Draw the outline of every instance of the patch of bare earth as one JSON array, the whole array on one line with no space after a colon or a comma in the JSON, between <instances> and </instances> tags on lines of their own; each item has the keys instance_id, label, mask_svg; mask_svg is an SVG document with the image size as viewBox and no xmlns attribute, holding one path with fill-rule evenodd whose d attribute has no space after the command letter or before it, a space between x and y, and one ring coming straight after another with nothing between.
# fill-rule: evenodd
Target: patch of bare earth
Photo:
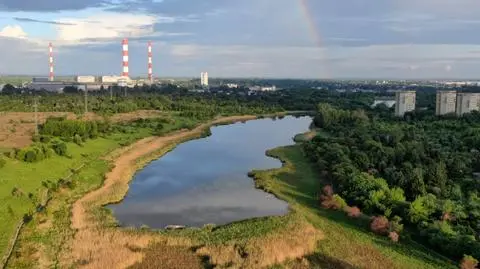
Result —
<instances>
[{"instance_id":1,"label":"patch of bare earth","mask_svg":"<svg viewBox=\"0 0 480 269\"><path fill-rule=\"evenodd\" d=\"M31 144L35 128L35 113L31 112L0 112L0 148L21 148ZM113 122L127 122L139 119L154 118L163 115L163 112L152 110L142 110L133 112L116 114L108 118ZM38 112L38 123L41 124L45 122L48 117L64 117L71 119L82 118L88 120L101 120L105 117L92 113L88 113L85 115L80 116L70 112Z\"/></svg>"},{"instance_id":2,"label":"patch of bare earth","mask_svg":"<svg viewBox=\"0 0 480 269\"><path fill-rule=\"evenodd\" d=\"M302 223L296 223L288 227L282 232L269 235L263 238L257 238L250 240L244 244L230 244L211 246L205 246L197 251L198 254L210 257L210 263L220 268L233 268L252 269L263 268L282 263L288 260L293 259L300 258L314 252L318 242L323 238L323 234L306 221Z\"/></svg>"},{"instance_id":3,"label":"patch of bare earth","mask_svg":"<svg viewBox=\"0 0 480 269\"><path fill-rule=\"evenodd\" d=\"M187 139L200 135L205 128L212 124L252 119L252 116L238 116L218 119L208 124L204 124L192 130L179 132L167 136L143 139L115 153L118 157L114 161L114 167L105 177L104 185L100 188L87 194L74 203L72 210L72 227L76 232L75 236L64 251L61 260L65 268L72 266L86 268L127 268L142 260L145 255L141 250L146 248L150 245L166 239L155 235L138 232L129 232L123 229L107 228L102 226L92 215L92 209L111 203L120 201L128 191L128 184L137 168L136 161L140 158L148 155ZM167 245L178 245L183 248L192 245L185 239L180 241L176 239L171 241L167 240Z\"/></svg>"}]
</instances>

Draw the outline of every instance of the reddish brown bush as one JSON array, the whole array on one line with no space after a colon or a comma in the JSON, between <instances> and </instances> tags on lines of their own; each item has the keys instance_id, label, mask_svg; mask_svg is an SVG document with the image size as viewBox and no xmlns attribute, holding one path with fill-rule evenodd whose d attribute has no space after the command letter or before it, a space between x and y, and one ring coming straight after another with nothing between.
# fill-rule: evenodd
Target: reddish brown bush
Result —
<instances>
[{"instance_id":1,"label":"reddish brown bush","mask_svg":"<svg viewBox=\"0 0 480 269\"><path fill-rule=\"evenodd\" d=\"M460 268L463 269L476 269L478 264L478 260L470 256L466 255L465 255L460 264Z\"/></svg>"},{"instance_id":2,"label":"reddish brown bush","mask_svg":"<svg viewBox=\"0 0 480 269\"><path fill-rule=\"evenodd\" d=\"M451 216L450 213L447 212L443 214L441 219L444 221L447 221L451 220Z\"/></svg>"},{"instance_id":3,"label":"reddish brown bush","mask_svg":"<svg viewBox=\"0 0 480 269\"><path fill-rule=\"evenodd\" d=\"M322 189L322 193L320 195L320 203L321 207L326 209L330 209L335 207L335 202L333 198L333 189L331 185L327 185Z\"/></svg>"},{"instance_id":4,"label":"reddish brown bush","mask_svg":"<svg viewBox=\"0 0 480 269\"><path fill-rule=\"evenodd\" d=\"M392 242L398 242L399 238L399 235L395 232L390 232L389 234L389 238L390 238Z\"/></svg>"},{"instance_id":5,"label":"reddish brown bush","mask_svg":"<svg viewBox=\"0 0 480 269\"><path fill-rule=\"evenodd\" d=\"M323 191L323 195L330 197L332 197L334 193L333 189L331 185L327 185L323 188L322 193Z\"/></svg>"},{"instance_id":6,"label":"reddish brown bush","mask_svg":"<svg viewBox=\"0 0 480 269\"><path fill-rule=\"evenodd\" d=\"M371 219L373 219L370 226L371 230L375 233L381 235L387 235L389 232L389 222L387 218L383 216L378 216Z\"/></svg>"},{"instance_id":7,"label":"reddish brown bush","mask_svg":"<svg viewBox=\"0 0 480 269\"><path fill-rule=\"evenodd\" d=\"M360 217L361 215L361 211L358 207L354 206L355 207L346 207L346 213L347 213L349 217L356 218Z\"/></svg>"}]
</instances>

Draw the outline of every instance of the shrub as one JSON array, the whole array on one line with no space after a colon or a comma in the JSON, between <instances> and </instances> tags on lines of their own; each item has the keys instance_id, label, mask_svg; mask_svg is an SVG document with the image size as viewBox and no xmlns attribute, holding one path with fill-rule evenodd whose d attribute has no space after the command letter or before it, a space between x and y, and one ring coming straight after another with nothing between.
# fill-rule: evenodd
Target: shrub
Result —
<instances>
[{"instance_id":1,"label":"shrub","mask_svg":"<svg viewBox=\"0 0 480 269\"><path fill-rule=\"evenodd\" d=\"M389 238L390 238L392 242L398 242L399 238L399 237L398 233L397 233L393 231L394 232L390 232L389 234Z\"/></svg>"},{"instance_id":2,"label":"shrub","mask_svg":"<svg viewBox=\"0 0 480 269\"><path fill-rule=\"evenodd\" d=\"M400 233L403 231L403 224L401 223L402 219L402 218L398 216L394 216L391 221L390 224L390 226L391 230L399 234Z\"/></svg>"},{"instance_id":3,"label":"shrub","mask_svg":"<svg viewBox=\"0 0 480 269\"><path fill-rule=\"evenodd\" d=\"M2 157L0 157L0 168L3 168L6 164L6 160Z\"/></svg>"},{"instance_id":4,"label":"shrub","mask_svg":"<svg viewBox=\"0 0 480 269\"><path fill-rule=\"evenodd\" d=\"M66 143L57 140L53 142L51 146L53 150L54 150L57 155L62 156L66 156L67 154L67 147Z\"/></svg>"},{"instance_id":5,"label":"shrub","mask_svg":"<svg viewBox=\"0 0 480 269\"><path fill-rule=\"evenodd\" d=\"M382 235L386 235L389 233L389 229L390 225L388 219L384 216L377 216L372 218L372 221L370 225L371 231L372 231L377 234Z\"/></svg>"},{"instance_id":6,"label":"shrub","mask_svg":"<svg viewBox=\"0 0 480 269\"><path fill-rule=\"evenodd\" d=\"M23 222L25 223L29 223L32 219L32 215L30 214L26 214L28 213L24 214L23 218Z\"/></svg>"},{"instance_id":7,"label":"shrub","mask_svg":"<svg viewBox=\"0 0 480 269\"><path fill-rule=\"evenodd\" d=\"M74 140L73 138L74 143L80 146L82 145L83 141L81 136L77 134L74 136Z\"/></svg>"},{"instance_id":8,"label":"shrub","mask_svg":"<svg viewBox=\"0 0 480 269\"><path fill-rule=\"evenodd\" d=\"M463 269L476 269L478 264L478 260L477 260L471 256L465 255L464 256L460 264L460 268Z\"/></svg>"},{"instance_id":9,"label":"shrub","mask_svg":"<svg viewBox=\"0 0 480 269\"><path fill-rule=\"evenodd\" d=\"M344 199L340 196L336 194L334 194L333 197L333 209L337 210L339 209L343 209L347 207L347 204Z\"/></svg>"},{"instance_id":10,"label":"shrub","mask_svg":"<svg viewBox=\"0 0 480 269\"><path fill-rule=\"evenodd\" d=\"M34 150L30 149L28 149L25 153L23 161L31 163L36 162L37 158L37 156Z\"/></svg>"},{"instance_id":11,"label":"shrub","mask_svg":"<svg viewBox=\"0 0 480 269\"><path fill-rule=\"evenodd\" d=\"M348 216L353 218L357 218L361 216L361 211L358 207L354 206L355 207L346 207L345 210L347 212Z\"/></svg>"}]
</instances>

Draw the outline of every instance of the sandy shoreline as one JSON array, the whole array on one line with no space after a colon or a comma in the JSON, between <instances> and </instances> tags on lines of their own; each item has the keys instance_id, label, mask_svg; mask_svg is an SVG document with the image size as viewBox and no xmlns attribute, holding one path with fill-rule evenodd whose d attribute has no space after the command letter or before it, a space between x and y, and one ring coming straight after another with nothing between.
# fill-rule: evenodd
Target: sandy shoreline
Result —
<instances>
[{"instance_id":1,"label":"sandy shoreline","mask_svg":"<svg viewBox=\"0 0 480 269\"><path fill-rule=\"evenodd\" d=\"M113 160L114 168L106 174L104 183L100 188L90 192L75 202L72 208L71 227L77 232L70 245L70 254L64 261L71 264L80 261L86 263L82 268L125 268L142 259L143 254L139 252L132 252L128 246L133 246L141 248L145 248L154 240L154 236L128 234L120 229L104 229L89 216L88 209L121 201L128 191L129 183L138 167L136 161L151 154L152 159L157 158L166 152L171 147L182 142L199 136L207 129L214 125L256 119L256 116L248 116L236 116L220 118L198 126L194 129L176 132L162 137L151 137L142 139L131 145L117 151Z\"/></svg>"}]
</instances>

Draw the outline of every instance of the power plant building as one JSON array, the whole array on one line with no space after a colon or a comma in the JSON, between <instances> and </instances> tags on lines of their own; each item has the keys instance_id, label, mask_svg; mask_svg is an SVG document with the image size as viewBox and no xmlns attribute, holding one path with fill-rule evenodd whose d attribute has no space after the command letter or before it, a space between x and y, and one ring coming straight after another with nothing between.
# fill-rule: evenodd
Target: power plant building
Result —
<instances>
[{"instance_id":1,"label":"power plant building","mask_svg":"<svg viewBox=\"0 0 480 269\"><path fill-rule=\"evenodd\" d=\"M457 116L462 116L463 114L470 113L473 111L477 111L479 110L480 102L480 93L458 93L456 97L456 112Z\"/></svg>"},{"instance_id":2,"label":"power plant building","mask_svg":"<svg viewBox=\"0 0 480 269\"><path fill-rule=\"evenodd\" d=\"M414 111L415 110L416 102L416 92L414 91L398 91L397 93L396 91L395 102L395 115L399 117L403 117L406 112Z\"/></svg>"},{"instance_id":3,"label":"power plant building","mask_svg":"<svg viewBox=\"0 0 480 269\"><path fill-rule=\"evenodd\" d=\"M457 96L457 92L455 91L437 91L436 98L436 114L437 116L455 113L456 112Z\"/></svg>"},{"instance_id":4,"label":"power plant building","mask_svg":"<svg viewBox=\"0 0 480 269\"><path fill-rule=\"evenodd\" d=\"M95 83L96 81L95 76L76 76L75 79L76 82L79 83Z\"/></svg>"}]
</instances>

